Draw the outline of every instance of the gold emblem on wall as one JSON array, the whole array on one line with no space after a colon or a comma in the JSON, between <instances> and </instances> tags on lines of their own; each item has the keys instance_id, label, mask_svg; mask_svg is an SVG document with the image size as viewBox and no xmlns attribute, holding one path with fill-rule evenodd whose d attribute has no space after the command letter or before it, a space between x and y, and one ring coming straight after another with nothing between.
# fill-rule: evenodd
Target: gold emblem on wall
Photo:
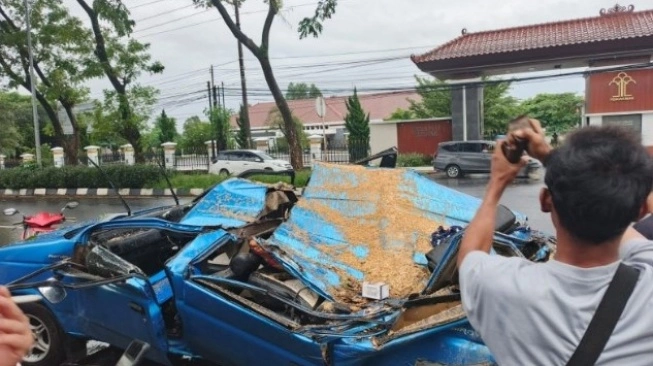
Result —
<instances>
[{"instance_id":1,"label":"gold emblem on wall","mask_svg":"<svg viewBox=\"0 0 653 366\"><path fill-rule=\"evenodd\" d=\"M631 76L624 72L621 72L616 75L608 85L610 86L614 84L617 86L617 94L612 96L610 99L612 101L623 101L632 100L635 98L629 94L627 89L629 84L634 83L636 84L636 82Z\"/></svg>"}]
</instances>

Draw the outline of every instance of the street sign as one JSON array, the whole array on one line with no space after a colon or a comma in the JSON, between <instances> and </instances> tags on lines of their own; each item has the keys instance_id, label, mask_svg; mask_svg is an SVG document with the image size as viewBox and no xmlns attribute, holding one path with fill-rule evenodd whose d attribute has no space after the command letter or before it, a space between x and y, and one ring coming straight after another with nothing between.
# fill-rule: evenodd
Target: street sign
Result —
<instances>
[{"instance_id":1,"label":"street sign","mask_svg":"<svg viewBox=\"0 0 653 366\"><path fill-rule=\"evenodd\" d=\"M316 98L315 105L317 115L322 119L325 115L326 111L326 106L324 98L320 96Z\"/></svg>"}]
</instances>

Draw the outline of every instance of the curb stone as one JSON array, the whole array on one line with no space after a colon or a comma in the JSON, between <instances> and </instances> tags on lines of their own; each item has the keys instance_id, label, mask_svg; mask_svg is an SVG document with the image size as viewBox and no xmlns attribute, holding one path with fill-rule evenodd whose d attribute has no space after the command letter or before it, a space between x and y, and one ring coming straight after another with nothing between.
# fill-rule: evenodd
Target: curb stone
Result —
<instances>
[{"instance_id":1,"label":"curb stone","mask_svg":"<svg viewBox=\"0 0 653 366\"><path fill-rule=\"evenodd\" d=\"M35 189L0 189L0 197L33 197L56 196L81 197L113 197L117 196L113 188L63 188L55 189L37 188ZM120 189L119 191L122 196L129 197L153 197L172 196L170 189L150 189L144 188L142 189ZM192 189L175 189L175 193L180 197L197 196L204 192L204 188L194 188Z\"/></svg>"}]
</instances>

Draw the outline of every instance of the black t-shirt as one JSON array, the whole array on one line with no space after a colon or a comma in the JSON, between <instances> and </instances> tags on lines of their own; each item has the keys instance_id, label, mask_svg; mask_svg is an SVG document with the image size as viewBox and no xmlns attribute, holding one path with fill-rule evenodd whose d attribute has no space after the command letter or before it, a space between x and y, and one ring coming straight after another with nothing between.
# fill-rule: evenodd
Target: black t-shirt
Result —
<instances>
[{"instance_id":1,"label":"black t-shirt","mask_svg":"<svg viewBox=\"0 0 653 366\"><path fill-rule=\"evenodd\" d=\"M633 227L637 231L644 236L649 240L653 240L653 215L650 215L636 223Z\"/></svg>"}]
</instances>

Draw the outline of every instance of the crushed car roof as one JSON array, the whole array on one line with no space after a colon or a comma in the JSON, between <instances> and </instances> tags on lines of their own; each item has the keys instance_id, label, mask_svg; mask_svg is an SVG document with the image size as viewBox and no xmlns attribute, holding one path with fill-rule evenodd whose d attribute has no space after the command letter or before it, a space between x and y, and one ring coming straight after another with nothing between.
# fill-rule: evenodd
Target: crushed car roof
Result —
<instances>
[{"instance_id":1,"label":"crushed car roof","mask_svg":"<svg viewBox=\"0 0 653 366\"><path fill-rule=\"evenodd\" d=\"M272 237L262 243L285 267L327 299L343 303L361 304L369 301L361 297L361 287L364 281L389 284L390 297L400 298L423 290L430 274L426 265L425 253L432 249L431 236L440 226L465 225L471 220L480 203L479 199L443 186L415 171L400 169L373 169L354 166L315 164L310 182L298 204L294 207L288 220L277 229Z\"/></svg>"}]
</instances>

